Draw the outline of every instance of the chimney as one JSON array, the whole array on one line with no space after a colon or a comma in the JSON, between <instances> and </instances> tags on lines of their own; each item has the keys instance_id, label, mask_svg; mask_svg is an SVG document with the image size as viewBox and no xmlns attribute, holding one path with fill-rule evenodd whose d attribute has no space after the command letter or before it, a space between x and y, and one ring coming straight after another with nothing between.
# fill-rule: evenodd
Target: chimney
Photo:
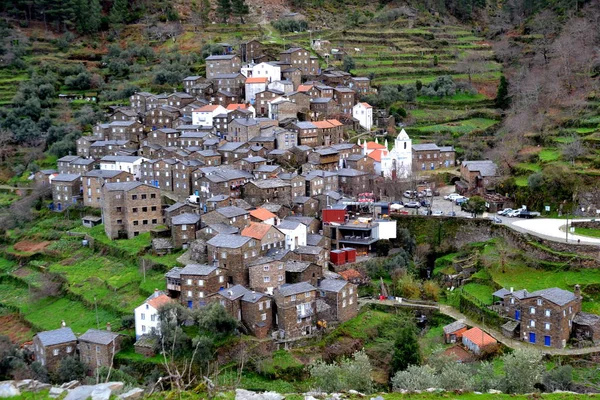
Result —
<instances>
[{"instance_id":1,"label":"chimney","mask_svg":"<svg viewBox=\"0 0 600 400\"><path fill-rule=\"evenodd\" d=\"M514 289L513 287L510 287L510 293L513 293Z\"/></svg>"},{"instance_id":2,"label":"chimney","mask_svg":"<svg viewBox=\"0 0 600 400\"><path fill-rule=\"evenodd\" d=\"M580 285L578 284L576 284L574 288L574 294L577 299L580 299L581 297L581 292Z\"/></svg>"},{"instance_id":3,"label":"chimney","mask_svg":"<svg viewBox=\"0 0 600 400\"><path fill-rule=\"evenodd\" d=\"M65 320L62 320L61 323L61 327L63 328L67 326Z\"/></svg>"},{"instance_id":4,"label":"chimney","mask_svg":"<svg viewBox=\"0 0 600 400\"><path fill-rule=\"evenodd\" d=\"M112 328L111 327L111 323L109 322L107 322L106 326L106 330L110 332L111 332Z\"/></svg>"}]
</instances>

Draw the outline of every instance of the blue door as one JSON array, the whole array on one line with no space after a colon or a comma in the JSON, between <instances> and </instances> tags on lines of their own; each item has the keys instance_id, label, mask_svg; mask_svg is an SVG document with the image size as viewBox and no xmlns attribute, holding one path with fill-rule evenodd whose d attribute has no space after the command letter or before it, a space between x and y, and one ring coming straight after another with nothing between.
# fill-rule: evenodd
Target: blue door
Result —
<instances>
[{"instance_id":1,"label":"blue door","mask_svg":"<svg viewBox=\"0 0 600 400\"><path fill-rule=\"evenodd\" d=\"M59 203L57 205L57 210L60 211L62 210L62 205L63 204Z\"/></svg>"},{"instance_id":2,"label":"blue door","mask_svg":"<svg viewBox=\"0 0 600 400\"><path fill-rule=\"evenodd\" d=\"M191 308L189 309L193 308L193 301L189 300L187 303L188 308Z\"/></svg>"},{"instance_id":3,"label":"blue door","mask_svg":"<svg viewBox=\"0 0 600 400\"><path fill-rule=\"evenodd\" d=\"M195 195L198 196L199 196L199 191L197 190L195 190Z\"/></svg>"},{"instance_id":4,"label":"blue door","mask_svg":"<svg viewBox=\"0 0 600 400\"><path fill-rule=\"evenodd\" d=\"M529 335L529 342L532 343L536 343L536 334L532 332L530 332Z\"/></svg>"},{"instance_id":5,"label":"blue door","mask_svg":"<svg viewBox=\"0 0 600 400\"><path fill-rule=\"evenodd\" d=\"M516 320L520 320L520 310L515 310L515 318Z\"/></svg>"},{"instance_id":6,"label":"blue door","mask_svg":"<svg viewBox=\"0 0 600 400\"><path fill-rule=\"evenodd\" d=\"M551 337L549 336L544 336L544 345L549 347L550 345L551 347Z\"/></svg>"}]
</instances>

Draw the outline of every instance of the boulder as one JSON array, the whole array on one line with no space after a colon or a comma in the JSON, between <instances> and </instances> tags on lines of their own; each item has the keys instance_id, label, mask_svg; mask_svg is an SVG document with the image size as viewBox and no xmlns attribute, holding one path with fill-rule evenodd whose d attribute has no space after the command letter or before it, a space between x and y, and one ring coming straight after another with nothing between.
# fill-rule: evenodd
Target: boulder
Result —
<instances>
[{"instance_id":1,"label":"boulder","mask_svg":"<svg viewBox=\"0 0 600 400\"><path fill-rule=\"evenodd\" d=\"M134 400L138 399L142 397L144 393L144 390L139 388L135 388L131 390L118 396L119 399L128 400Z\"/></svg>"},{"instance_id":2,"label":"boulder","mask_svg":"<svg viewBox=\"0 0 600 400\"><path fill-rule=\"evenodd\" d=\"M20 390L15 386L14 381L8 381L0 383L0 398L8 398L18 396L20 395Z\"/></svg>"},{"instance_id":3,"label":"boulder","mask_svg":"<svg viewBox=\"0 0 600 400\"><path fill-rule=\"evenodd\" d=\"M15 384L15 385L18 389L22 389L26 388L30 386L34 380L30 379L23 379L25 380L17 381Z\"/></svg>"},{"instance_id":4,"label":"boulder","mask_svg":"<svg viewBox=\"0 0 600 400\"><path fill-rule=\"evenodd\" d=\"M69 382L63 383L60 387L60 388L67 389L73 389L76 387L80 386L80 382L76 380L74 380Z\"/></svg>"},{"instance_id":5,"label":"boulder","mask_svg":"<svg viewBox=\"0 0 600 400\"><path fill-rule=\"evenodd\" d=\"M49 391L48 396L52 398L56 398L62 395L67 389L56 387L51 387Z\"/></svg>"},{"instance_id":6,"label":"boulder","mask_svg":"<svg viewBox=\"0 0 600 400\"><path fill-rule=\"evenodd\" d=\"M285 397L280 394L275 392L271 392L257 393L249 391L242 389L236 389L235 400L283 400Z\"/></svg>"},{"instance_id":7,"label":"boulder","mask_svg":"<svg viewBox=\"0 0 600 400\"><path fill-rule=\"evenodd\" d=\"M94 386L84 385L75 388L69 391L69 392L63 400L85 400L89 397L90 397L95 388Z\"/></svg>"},{"instance_id":8,"label":"boulder","mask_svg":"<svg viewBox=\"0 0 600 400\"><path fill-rule=\"evenodd\" d=\"M489 389L487 393L492 394L502 394L502 392L498 390L493 389Z\"/></svg>"},{"instance_id":9,"label":"boulder","mask_svg":"<svg viewBox=\"0 0 600 400\"><path fill-rule=\"evenodd\" d=\"M91 399L94 400L109 400L111 395L112 391L111 389L105 386L103 387L97 387L100 385L96 385L96 386L91 393Z\"/></svg>"},{"instance_id":10,"label":"boulder","mask_svg":"<svg viewBox=\"0 0 600 400\"><path fill-rule=\"evenodd\" d=\"M381 396L378 396L374 398L369 399L372 400L383 400L385 399Z\"/></svg>"}]
</instances>

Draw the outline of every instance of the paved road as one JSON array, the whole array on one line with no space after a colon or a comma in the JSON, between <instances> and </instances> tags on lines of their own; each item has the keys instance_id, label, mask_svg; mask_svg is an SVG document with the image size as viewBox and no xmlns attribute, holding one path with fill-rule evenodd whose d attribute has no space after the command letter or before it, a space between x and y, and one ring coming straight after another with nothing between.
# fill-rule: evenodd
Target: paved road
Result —
<instances>
[{"instance_id":1,"label":"paved road","mask_svg":"<svg viewBox=\"0 0 600 400\"><path fill-rule=\"evenodd\" d=\"M565 230L566 220L562 219L540 218L528 219L501 217L504 225L520 232L534 235L552 241L566 243L567 236ZM568 243L572 244L593 245L600 245L600 238L595 238L568 233ZM590 221L590 219L578 219L575 221Z\"/></svg>"}]
</instances>

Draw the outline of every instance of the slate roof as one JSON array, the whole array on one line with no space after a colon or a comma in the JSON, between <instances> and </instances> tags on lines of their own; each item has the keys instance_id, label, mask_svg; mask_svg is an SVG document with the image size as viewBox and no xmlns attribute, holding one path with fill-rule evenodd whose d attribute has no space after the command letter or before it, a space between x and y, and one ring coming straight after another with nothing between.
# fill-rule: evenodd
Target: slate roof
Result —
<instances>
[{"instance_id":1,"label":"slate roof","mask_svg":"<svg viewBox=\"0 0 600 400\"><path fill-rule=\"evenodd\" d=\"M222 207L215 210L218 213L226 217L227 218L231 218L249 214L248 211L245 210L239 207L233 206L229 206L225 207Z\"/></svg>"},{"instance_id":2,"label":"slate roof","mask_svg":"<svg viewBox=\"0 0 600 400\"><path fill-rule=\"evenodd\" d=\"M119 335L110 331L104 330L88 329L84 334L79 337L79 340L103 345L107 345L113 342Z\"/></svg>"},{"instance_id":3,"label":"slate roof","mask_svg":"<svg viewBox=\"0 0 600 400\"><path fill-rule=\"evenodd\" d=\"M574 293L569 291L558 288L555 287L541 290L530 293L526 298L537 297L541 297L558 305L563 306L567 304L572 301L576 300L577 298Z\"/></svg>"},{"instance_id":4,"label":"slate roof","mask_svg":"<svg viewBox=\"0 0 600 400\"><path fill-rule=\"evenodd\" d=\"M290 260L285 263L285 268L286 272L288 272L299 273L304 271L309 267L311 263L309 262L298 261L292 260Z\"/></svg>"},{"instance_id":5,"label":"slate roof","mask_svg":"<svg viewBox=\"0 0 600 400\"><path fill-rule=\"evenodd\" d=\"M180 279L181 271L184 268L178 267L173 267L173 268L166 273L165 272L165 277L169 278Z\"/></svg>"},{"instance_id":6,"label":"slate roof","mask_svg":"<svg viewBox=\"0 0 600 400\"><path fill-rule=\"evenodd\" d=\"M214 60L230 60L237 56L232 54L230 55L212 55L206 58L205 60L209 61Z\"/></svg>"},{"instance_id":7,"label":"slate roof","mask_svg":"<svg viewBox=\"0 0 600 400\"><path fill-rule=\"evenodd\" d=\"M354 177L367 175L368 173L363 171L359 171L355 169L349 168L344 168L337 171L337 172L339 176L348 177Z\"/></svg>"},{"instance_id":8,"label":"slate roof","mask_svg":"<svg viewBox=\"0 0 600 400\"><path fill-rule=\"evenodd\" d=\"M180 225L197 224L200 219L200 215L191 213L185 213L175 216L173 216L171 220L172 225Z\"/></svg>"},{"instance_id":9,"label":"slate roof","mask_svg":"<svg viewBox=\"0 0 600 400\"><path fill-rule=\"evenodd\" d=\"M210 202L220 202L228 199L229 197L230 196L226 195L220 194L222 195L217 195L210 197L212 198L207 199L207 203Z\"/></svg>"},{"instance_id":10,"label":"slate roof","mask_svg":"<svg viewBox=\"0 0 600 400\"><path fill-rule=\"evenodd\" d=\"M333 292L340 292L348 283L347 281L338 279L323 279L319 284L319 289L324 291Z\"/></svg>"},{"instance_id":11,"label":"slate roof","mask_svg":"<svg viewBox=\"0 0 600 400\"><path fill-rule=\"evenodd\" d=\"M289 183L277 178L273 178L275 179L257 180L249 182L251 183L258 187L262 189L275 188L284 187L288 187L292 186Z\"/></svg>"},{"instance_id":12,"label":"slate roof","mask_svg":"<svg viewBox=\"0 0 600 400\"><path fill-rule=\"evenodd\" d=\"M294 251L295 253L302 254L307 254L318 255L323 249L319 247L313 246L298 246Z\"/></svg>"},{"instance_id":13,"label":"slate roof","mask_svg":"<svg viewBox=\"0 0 600 400\"><path fill-rule=\"evenodd\" d=\"M475 171L479 172L482 177L491 176L497 176L497 165L493 161L489 160L481 160L479 161L463 161L462 164L470 171Z\"/></svg>"},{"instance_id":14,"label":"slate roof","mask_svg":"<svg viewBox=\"0 0 600 400\"><path fill-rule=\"evenodd\" d=\"M443 327L443 330L445 334L449 334L457 331L466 327L465 323L461 321L456 321Z\"/></svg>"},{"instance_id":15,"label":"slate roof","mask_svg":"<svg viewBox=\"0 0 600 400\"><path fill-rule=\"evenodd\" d=\"M255 303L260 300L264 297L267 297L267 295L263 293L252 291L248 291L243 295L242 300L243 301L251 303Z\"/></svg>"},{"instance_id":16,"label":"slate roof","mask_svg":"<svg viewBox=\"0 0 600 400\"><path fill-rule=\"evenodd\" d=\"M177 202L173 204L164 210L166 211L164 212L172 212L186 205L186 204L178 202Z\"/></svg>"},{"instance_id":17,"label":"slate roof","mask_svg":"<svg viewBox=\"0 0 600 400\"><path fill-rule=\"evenodd\" d=\"M440 150L440 148L434 143L425 143L421 144L413 144L411 148L415 151L431 151Z\"/></svg>"},{"instance_id":18,"label":"slate roof","mask_svg":"<svg viewBox=\"0 0 600 400\"><path fill-rule=\"evenodd\" d=\"M297 294L317 290L314 286L307 282L299 282L301 283L289 284L285 284L281 286L281 287L277 289L280 294L285 297Z\"/></svg>"},{"instance_id":19,"label":"slate roof","mask_svg":"<svg viewBox=\"0 0 600 400\"><path fill-rule=\"evenodd\" d=\"M291 251L288 249L276 248L272 248L267 251L266 256L278 261L283 260Z\"/></svg>"},{"instance_id":20,"label":"slate roof","mask_svg":"<svg viewBox=\"0 0 600 400\"><path fill-rule=\"evenodd\" d=\"M129 191L138 187L145 184L142 183L138 181L132 181L130 182L116 182L106 183L104 186L105 190L110 191ZM148 186L150 185L145 185Z\"/></svg>"},{"instance_id":21,"label":"slate roof","mask_svg":"<svg viewBox=\"0 0 600 400\"><path fill-rule=\"evenodd\" d=\"M306 121L301 121L294 124L300 129L316 129L316 127L313 123Z\"/></svg>"},{"instance_id":22,"label":"slate roof","mask_svg":"<svg viewBox=\"0 0 600 400\"><path fill-rule=\"evenodd\" d=\"M301 223L297 221L283 220L278 226L277 224L278 229L283 230L294 230L298 228L298 226L302 225Z\"/></svg>"},{"instance_id":23,"label":"slate roof","mask_svg":"<svg viewBox=\"0 0 600 400\"><path fill-rule=\"evenodd\" d=\"M510 291L504 288L501 288L492 294L492 296L493 296L501 298L505 298L503 297L511 292Z\"/></svg>"},{"instance_id":24,"label":"slate roof","mask_svg":"<svg viewBox=\"0 0 600 400\"><path fill-rule=\"evenodd\" d=\"M70 327L64 327L59 329L48 331L39 332L36 336L37 336L43 346L50 346L58 344L65 343L78 340L77 339Z\"/></svg>"},{"instance_id":25,"label":"slate roof","mask_svg":"<svg viewBox=\"0 0 600 400\"><path fill-rule=\"evenodd\" d=\"M573 319L573 323L579 324L580 325L596 327L600 324L600 317L599 315L582 312L578 312Z\"/></svg>"},{"instance_id":26,"label":"slate roof","mask_svg":"<svg viewBox=\"0 0 600 400\"><path fill-rule=\"evenodd\" d=\"M228 288L219 290L218 294L230 300L236 300L250 292L250 291L243 286L238 284L238 285L233 286Z\"/></svg>"},{"instance_id":27,"label":"slate roof","mask_svg":"<svg viewBox=\"0 0 600 400\"><path fill-rule=\"evenodd\" d=\"M316 246L323 238L323 236L318 234L307 234L307 245L312 246Z\"/></svg>"},{"instance_id":28,"label":"slate roof","mask_svg":"<svg viewBox=\"0 0 600 400\"><path fill-rule=\"evenodd\" d=\"M229 234L222 234L220 233L208 241L207 244L217 247L228 248L238 248L242 246L252 239L251 238L239 235Z\"/></svg>"},{"instance_id":29,"label":"slate roof","mask_svg":"<svg viewBox=\"0 0 600 400\"><path fill-rule=\"evenodd\" d=\"M229 225L222 223L218 223L214 224L211 224L207 226L214 231L214 232L224 234L234 234L239 233L239 228Z\"/></svg>"},{"instance_id":30,"label":"slate roof","mask_svg":"<svg viewBox=\"0 0 600 400\"><path fill-rule=\"evenodd\" d=\"M206 276L219 268L215 265L199 264L187 264L184 268L180 270L179 275L191 275Z\"/></svg>"},{"instance_id":31,"label":"slate roof","mask_svg":"<svg viewBox=\"0 0 600 400\"><path fill-rule=\"evenodd\" d=\"M52 180L52 182L72 182L82 177L78 174L57 174Z\"/></svg>"}]
</instances>

